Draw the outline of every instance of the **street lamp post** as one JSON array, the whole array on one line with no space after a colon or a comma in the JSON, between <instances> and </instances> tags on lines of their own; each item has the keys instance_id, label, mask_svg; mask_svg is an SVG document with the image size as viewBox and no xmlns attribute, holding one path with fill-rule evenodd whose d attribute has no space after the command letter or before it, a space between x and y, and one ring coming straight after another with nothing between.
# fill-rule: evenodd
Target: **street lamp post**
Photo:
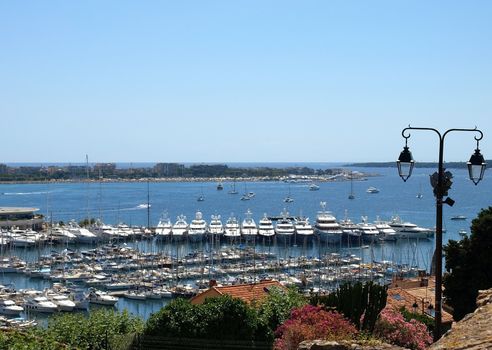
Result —
<instances>
[{"instance_id":1,"label":"street lamp post","mask_svg":"<svg viewBox=\"0 0 492 350\"><path fill-rule=\"evenodd\" d=\"M437 341L441 336L442 310L442 240L443 202L451 206L455 203L449 196L444 201L443 198L447 195L452 183L452 176L450 172L445 172L443 161L444 141L447 134L454 131L473 132L478 134L475 138L477 145L475 152L471 157L467 164L469 172L469 176L475 185L482 180L486 165L484 159L479 150L479 142L483 137L483 132L476 128L472 129L449 129L442 134L437 130L433 128L415 127L408 126L402 130L402 135L405 140L405 146L397 162L398 169L400 177L406 182L411 175L415 163L408 146L407 142L411 135L408 130L416 130L433 131L439 136L439 154L438 171L431 176L431 183L434 189L434 194L436 198L436 219L435 242L435 253L434 257L435 265L435 316L434 341Z\"/></svg>"}]
</instances>

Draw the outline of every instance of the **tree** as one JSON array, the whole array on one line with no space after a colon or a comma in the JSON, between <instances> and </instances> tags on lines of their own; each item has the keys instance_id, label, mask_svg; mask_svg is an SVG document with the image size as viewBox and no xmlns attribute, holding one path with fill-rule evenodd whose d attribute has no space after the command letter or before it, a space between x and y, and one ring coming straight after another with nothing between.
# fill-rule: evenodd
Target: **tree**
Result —
<instances>
[{"instance_id":1,"label":"tree","mask_svg":"<svg viewBox=\"0 0 492 350\"><path fill-rule=\"evenodd\" d=\"M464 236L461 241L450 240L444 248L444 253L446 260L446 268L447 272L444 277L443 284L445 288L444 293L447 302L454 310L453 316L455 320L460 320L467 314L474 311L479 290L491 288L492 284L492 238L492 206L487 209L482 209L477 218L472 221L471 232L470 236Z\"/></svg>"}]
</instances>

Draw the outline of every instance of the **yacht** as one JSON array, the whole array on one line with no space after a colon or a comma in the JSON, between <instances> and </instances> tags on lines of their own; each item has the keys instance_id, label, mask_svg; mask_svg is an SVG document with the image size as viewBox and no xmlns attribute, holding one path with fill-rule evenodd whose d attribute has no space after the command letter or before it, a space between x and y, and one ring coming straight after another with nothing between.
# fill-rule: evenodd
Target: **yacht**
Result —
<instances>
[{"instance_id":1,"label":"yacht","mask_svg":"<svg viewBox=\"0 0 492 350\"><path fill-rule=\"evenodd\" d=\"M467 218L466 216L462 215L454 215L456 216L452 216L451 219L452 220L466 220Z\"/></svg>"},{"instance_id":2,"label":"yacht","mask_svg":"<svg viewBox=\"0 0 492 350\"><path fill-rule=\"evenodd\" d=\"M7 299L0 299L0 314L9 315L19 315L24 309L23 307L16 305L16 304L13 300Z\"/></svg>"},{"instance_id":3,"label":"yacht","mask_svg":"<svg viewBox=\"0 0 492 350\"><path fill-rule=\"evenodd\" d=\"M97 290L91 290L88 295L87 297L89 301L89 303L107 306L113 306L118 302L118 298L110 295L105 292L104 292Z\"/></svg>"},{"instance_id":4,"label":"yacht","mask_svg":"<svg viewBox=\"0 0 492 350\"><path fill-rule=\"evenodd\" d=\"M347 210L345 213L345 217L344 219L339 221L340 226L344 237L345 236L346 236L348 240L360 242L361 237L361 233L359 229L359 226L353 222L349 217L348 219Z\"/></svg>"},{"instance_id":5,"label":"yacht","mask_svg":"<svg viewBox=\"0 0 492 350\"><path fill-rule=\"evenodd\" d=\"M198 211L197 211L195 215L195 219L192 220L189 226L188 231L188 237L190 241L197 242L202 240L206 232L207 228L207 224L205 220L204 221L202 212Z\"/></svg>"},{"instance_id":6,"label":"yacht","mask_svg":"<svg viewBox=\"0 0 492 350\"><path fill-rule=\"evenodd\" d=\"M259 222L258 232L259 236L266 237L271 237L275 235L275 232L272 221L268 218L266 212L263 217Z\"/></svg>"},{"instance_id":7,"label":"yacht","mask_svg":"<svg viewBox=\"0 0 492 350\"><path fill-rule=\"evenodd\" d=\"M240 237L240 227L238 222L234 214L231 214L225 225L225 230L224 237L228 238L230 240L234 240Z\"/></svg>"},{"instance_id":8,"label":"yacht","mask_svg":"<svg viewBox=\"0 0 492 350\"><path fill-rule=\"evenodd\" d=\"M69 222L68 231L76 236L76 241L80 243L93 243L97 241L98 241L98 236L95 234L89 231L88 229L80 227L76 222L72 220L72 221Z\"/></svg>"},{"instance_id":9,"label":"yacht","mask_svg":"<svg viewBox=\"0 0 492 350\"><path fill-rule=\"evenodd\" d=\"M221 220L221 216L219 215L213 215L212 214L211 219L209 226L209 232L214 236L218 236L218 237L222 236L224 232L224 228L223 224Z\"/></svg>"},{"instance_id":10,"label":"yacht","mask_svg":"<svg viewBox=\"0 0 492 350\"><path fill-rule=\"evenodd\" d=\"M401 238L409 238L413 239L430 238L433 236L433 231L429 229L420 227L413 223L408 222L404 222L399 216L394 216L389 223L388 223L390 227L394 229Z\"/></svg>"},{"instance_id":11,"label":"yacht","mask_svg":"<svg viewBox=\"0 0 492 350\"><path fill-rule=\"evenodd\" d=\"M241 229L241 233L243 237L247 240L254 240L256 237L258 233L258 229L256 224L253 218L252 217L252 212L248 209L245 215L246 215L245 219L242 222Z\"/></svg>"},{"instance_id":12,"label":"yacht","mask_svg":"<svg viewBox=\"0 0 492 350\"><path fill-rule=\"evenodd\" d=\"M395 229L391 227L388 223L388 222L381 220L378 216L374 222L375 227L377 228L380 234L379 240L389 241L396 241L398 238L398 234Z\"/></svg>"},{"instance_id":13,"label":"yacht","mask_svg":"<svg viewBox=\"0 0 492 350\"><path fill-rule=\"evenodd\" d=\"M362 239L366 242L375 242L380 234L379 230L378 230L374 224L368 223L368 219L366 215L362 217L362 222L358 224L359 229Z\"/></svg>"},{"instance_id":14,"label":"yacht","mask_svg":"<svg viewBox=\"0 0 492 350\"><path fill-rule=\"evenodd\" d=\"M172 228L172 239L176 241L184 239L184 237L186 234L188 229L188 225L186 221L186 217L182 214L177 217L177 220L174 224Z\"/></svg>"},{"instance_id":15,"label":"yacht","mask_svg":"<svg viewBox=\"0 0 492 350\"><path fill-rule=\"evenodd\" d=\"M315 184L316 183L311 183L309 186L309 190L312 191L318 191L320 189L319 185Z\"/></svg>"},{"instance_id":16,"label":"yacht","mask_svg":"<svg viewBox=\"0 0 492 350\"><path fill-rule=\"evenodd\" d=\"M312 240L314 236L314 230L313 226L309 223L309 218L305 217L300 217L295 221L294 225L296 233L296 238L298 242L302 243L307 242Z\"/></svg>"},{"instance_id":17,"label":"yacht","mask_svg":"<svg viewBox=\"0 0 492 350\"><path fill-rule=\"evenodd\" d=\"M320 202L322 210L318 212L315 225L315 230L318 235L320 241L330 243L339 243L341 240L342 232L340 224L337 221L335 216L331 212L326 210L326 202Z\"/></svg>"},{"instance_id":18,"label":"yacht","mask_svg":"<svg viewBox=\"0 0 492 350\"><path fill-rule=\"evenodd\" d=\"M156 238L159 239L167 238L171 236L172 230L172 224L170 219L167 214L168 213L164 213L160 219L158 224L155 230Z\"/></svg>"},{"instance_id":19,"label":"yacht","mask_svg":"<svg viewBox=\"0 0 492 350\"><path fill-rule=\"evenodd\" d=\"M65 295L64 294L52 293L47 293L46 295L47 299L57 305L59 311L69 311L67 312L73 311L76 306L76 304Z\"/></svg>"},{"instance_id":20,"label":"yacht","mask_svg":"<svg viewBox=\"0 0 492 350\"><path fill-rule=\"evenodd\" d=\"M290 203L294 202L294 199L292 197L288 196L286 197L285 197L283 201L286 203Z\"/></svg>"},{"instance_id":21,"label":"yacht","mask_svg":"<svg viewBox=\"0 0 492 350\"><path fill-rule=\"evenodd\" d=\"M368 193L375 194L380 192L380 190L376 188L371 186L372 187L370 187L365 191Z\"/></svg>"},{"instance_id":22,"label":"yacht","mask_svg":"<svg viewBox=\"0 0 492 350\"><path fill-rule=\"evenodd\" d=\"M57 311L58 310L58 306L54 303L53 302L48 300L45 296L32 296L25 299L25 303L24 305L26 310L28 310L46 313L53 313Z\"/></svg>"},{"instance_id":23,"label":"yacht","mask_svg":"<svg viewBox=\"0 0 492 350\"><path fill-rule=\"evenodd\" d=\"M289 239L293 236L295 232L295 228L294 225L289 217L289 214L285 208L281 213L281 217L277 222L275 226L275 233L279 240L285 240Z\"/></svg>"}]
</instances>

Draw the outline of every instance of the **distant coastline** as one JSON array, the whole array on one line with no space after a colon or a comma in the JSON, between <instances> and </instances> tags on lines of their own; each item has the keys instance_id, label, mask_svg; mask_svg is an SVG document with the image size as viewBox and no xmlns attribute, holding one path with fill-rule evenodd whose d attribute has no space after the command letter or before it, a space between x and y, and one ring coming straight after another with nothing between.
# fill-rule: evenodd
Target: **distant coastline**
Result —
<instances>
[{"instance_id":1,"label":"distant coastline","mask_svg":"<svg viewBox=\"0 0 492 350\"><path fill-rule=\"evenodd\" d=\"M345 164L344 167L360 167L383 168L396 168L396 161L391 162L373 162L355 163ZM467 167L467 162L445 162L445 168L450 169L462 169ZM437 162L416 162L415 168L437 168L438 164ZM485 161L489 164L491 164L492 160Z\"/></svg>"}]
</instances>

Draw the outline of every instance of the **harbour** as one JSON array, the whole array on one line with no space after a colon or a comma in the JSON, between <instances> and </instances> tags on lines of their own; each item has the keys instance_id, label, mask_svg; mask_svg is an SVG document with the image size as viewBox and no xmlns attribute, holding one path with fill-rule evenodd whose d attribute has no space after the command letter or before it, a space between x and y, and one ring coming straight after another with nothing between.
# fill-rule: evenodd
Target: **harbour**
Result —
<instances>
[{"instance_id":1,"label":"harbour","mask_svg":"<svg viewBox=\"0 0 492 350\"><path fill-rule=\"evenodd\" d=\"M190 296L213 283L249 283L266 279L275 279L286 285L296 286L306 293L331 290L347 280L373 280L385 284L397 275L414 276L421 270L429 270L433 251L433 200L430 191L422 198L414 197L418 190L402 186L393 169L377 169L383 173L364 182L333 182L319 183L320 190L310 190L310 183L260 182L235 183L240 196L228 193L234 183L222 182L223 191L217 189L216 183L112 183L30 184L2 185L1 193L18 193L0 196L0 205L26 206L39 208L49 226L44 230L31 232L31 241L21 240L14 245L5 229L2 234L1 284L14 294L4 294L24 309L20 314L27 320L43 318L43 313L27 308L25 291L35 290L38 297L54 293L53 288L63 288L57 292L76 300L76 295L86 298L95 293L118 299L111 307L128 310L145 318L177 296ZM450 210L446 238L457 239L461 230L469 230L467 220L451 220L455 213ZM422 236L401 235L387 225L410 222L425 230ZM456 198L464 204L455 210L459 215L474 216L474 207L467 206L468 197ZM323 239L322 212L328 226L339 239ZM98 218L84 232L77 222L85 218ZM255 194L247 201L240 200L242 190ZM180 231L174 227L178 221L179 215L186 223ZM370 187L378 188L378 193L365 192ZM86 309L102 306L88 302ZM283 200L287 195L295 200L288 203ZM354 195L354 199L347 198L349 193ZM204 201L196 201L203 194ZM278 226L285 219L285 227Z\"/></svg>"}]
</instances>

